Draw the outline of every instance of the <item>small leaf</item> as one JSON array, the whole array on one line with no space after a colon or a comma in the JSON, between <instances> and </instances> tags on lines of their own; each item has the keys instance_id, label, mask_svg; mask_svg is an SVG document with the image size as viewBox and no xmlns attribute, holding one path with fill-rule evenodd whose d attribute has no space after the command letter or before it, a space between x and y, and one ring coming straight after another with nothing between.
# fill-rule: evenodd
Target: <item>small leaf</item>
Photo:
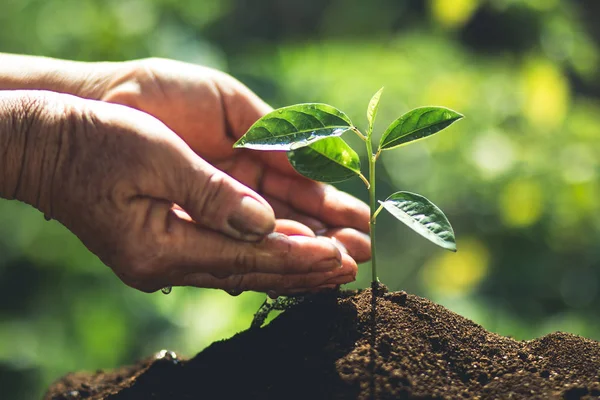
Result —
<instances>
[{"instance_id":1,"label":"small leaf","mask_svg":"<svg viewBox=\"0 0 600 400\"><path fill-rule=\"evenodd\" d=\"M423 196L414 193L406 192L396 192L387 198L384 202L379 201L385 209L398 219L416 232L439 246L452 251L456 251L456 246L454 232L447 218L440 209Z\"/></svg>"},{"instance_id":2,"label":"small leaf","mask_svg":"<svg viewBox=\"0 0 600 400\"><path fill-rule=\"evenodd\" d=\"M331 183L338 182L351 178L360 174L360 160L358 154L342 139L338 137L330 137L311 144L311 145L286 153L290 162L296 171L309 178L318 181Z\"/></svg>"},{"instance_id":3,"label":"small leaf","mask_svg":"<svg viewBox=\"0 0 600 400\"><path fill-rule=\"evenodd\" d=\"M452 110L442 107L422 107L410 111L399 118L390 125L382 136L380 144L380 149L391 149L412 141L418 140L434 134L450 125L464 116Z\"/></svg>"},{"instance_id":4,"label":"small leaf","mask_svg":"<svg viewBox=\"0 0 600 400\"><path fill-rule=\"evenodd\" d=\"M306 103L280 108L267 114L254 123L246 133L234 144L234 148L246 148L260 150L272 150L287 151L306 146L326 137L339 136L352 126L350 119L342 112L329 105L317 103Z\"/></svg>"},{"instance_id":5,"label":"small leaf","mask_svg":"<svg viewBox=\"0 0 600 400\"><path fill-rule=\"evenodd\" d=\"M369 132L372 132L375 119L378 111L380 99L382 93L384 88L383 87L374 94L369 103L367 111L367 117L369 125Z\"/></svg>"}]
</instances>

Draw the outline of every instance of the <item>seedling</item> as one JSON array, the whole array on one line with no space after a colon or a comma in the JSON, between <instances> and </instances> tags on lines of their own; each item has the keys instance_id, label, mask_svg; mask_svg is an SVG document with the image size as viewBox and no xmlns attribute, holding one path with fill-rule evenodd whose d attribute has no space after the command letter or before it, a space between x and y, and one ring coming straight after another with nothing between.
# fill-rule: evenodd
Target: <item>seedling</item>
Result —
<instances>
[{"instance_id":1,"label":"seedling","mask_svg":"<svg viewBox=\"0 0 600 400\"><path fill-rule=\"evenodd\" d=\"M234 144L234 148L245 148L257 150L285 151L290 162L295 170L306 177L321 182L334 183L357 177L363 181L369 192L372 281L374 286L378 283L376 256L376 220L380 212L384 209L419 234L439 246L452 251L456 251L454 232L447 218L439 208L423 196L411 192L401 191L392 194L383 201L376 202L375 165L382 153L430 136L442 130L464 116L445 107L423 107L412 110L398 118L385 130L375 153L372 138L374 122L377 114L383 87L372 97L367 110L367 133L362 133L343 112L327 104L316 103L298 104L274 110L261 118ZM368 159L368 178L362 175L360 156L340 137L347 132L353 132L365 143Z\"/></svg>"}]
</instances>

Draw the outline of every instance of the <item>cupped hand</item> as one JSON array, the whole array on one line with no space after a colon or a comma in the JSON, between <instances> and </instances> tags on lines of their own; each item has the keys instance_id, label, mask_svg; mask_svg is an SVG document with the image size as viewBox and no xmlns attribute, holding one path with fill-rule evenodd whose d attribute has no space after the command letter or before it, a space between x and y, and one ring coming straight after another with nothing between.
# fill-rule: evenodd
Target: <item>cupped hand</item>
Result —
<instances>
[{"instance_id":1,"label":"cupped hand","mask_svg":"<svg viewBox=\"0 0 600 400\"><path fill-rule=\"evenodd\" d=\"M251 189L235 180L200 157L173 131L150 115L124 106L82 99L67 95L49 94L42 100L27 101L43 115L29 129L43 132L48 144L43 147L60 149L56 155L44 154L41 160L55 165L43 178L51 189L42 195L32 196L42 200L38 207L46 214L60 221L68 228L127 284L143 291L151 292L166 286L183 285L224 289L234 294L249 290L290 294L328 288L354 280L357 270L356 262L328 239L311 238L311 232L297 222L283 220L276 222L273 211L267 202ZM281 233L272 233L277 222Z\"/></svg>"},{"instance_id":2,"label":"cupped hand","mask_svg":"<svg viewBox=\"0 0 600 400\"><path fill-rule=\"evenodd\" d=\"M272 109L242 84L227 74L208 68L165 59L148 59L121 64L122 68L110 69L111 78L102 80L108 85L100 90L102 100L135 108L156 117L176 133L203 159L258 193L271 205L277 218L295 221L298 223L280 223L277 228L280 232L285 225L284 233L303 235L310 234L306 227L318 234L333 238L343 245L357 262L367 261L370 257L370 244L368 236L369 211L367 206L353 197L337 190L332 186L312 181L301 176L292 169L284 153L278 152L259 152L232 148L233 143L260 117Z\"/></svg>"}]
</instances>

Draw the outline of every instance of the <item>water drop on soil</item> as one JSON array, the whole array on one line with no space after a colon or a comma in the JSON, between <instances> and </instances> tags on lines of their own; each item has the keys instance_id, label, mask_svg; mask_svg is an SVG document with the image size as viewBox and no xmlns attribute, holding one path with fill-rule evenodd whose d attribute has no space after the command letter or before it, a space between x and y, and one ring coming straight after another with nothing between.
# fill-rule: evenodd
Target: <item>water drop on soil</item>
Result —
<instances>
[{"instance_id":1,"label":"water drop on soil","mask_svg":"<svg viewBox=\"0 0 600 400\"><path fill-rule=\"evenodd\" d=\"M158 360L162 360L169 361L174 364L178 364L179 360L177 355L175 352L168 350L164 349L155 354L155 359Z\"/></svg>"},{"instance_id":2,"label":"water drop on soil","mask_svg":"<svg viewBox=\"0 0 600 400\"><path fill-rule=\"evenodd\" d=\"M166 295L167 295L171 293L172 289L172 287L171 286L167 286L163 288L162 287L161 292Z\"/></svg>"}]
</instances>

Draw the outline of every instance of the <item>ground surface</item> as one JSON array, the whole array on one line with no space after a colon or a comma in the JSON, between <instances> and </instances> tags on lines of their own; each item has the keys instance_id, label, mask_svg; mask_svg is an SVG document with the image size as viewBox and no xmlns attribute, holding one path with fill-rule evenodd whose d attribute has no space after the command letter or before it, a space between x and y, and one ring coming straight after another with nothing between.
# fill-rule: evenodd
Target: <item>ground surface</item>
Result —
<instances>
[{"instance_id":1,"label":"ground surface","mask_svg":"<svg viewBox=\"0 0 600 400\"><path fill-rule=\"evenodd\" d=\"M213 344L191 360L177 360L168 355L115 371L68 375L49 389L46 399L266 399L453 399L461 398L508 399L600 399L600 343L565 333L555 333L536 340L521 342L488 332L478 325L428 300L401 292L381 294L377 301L377 315L373 314L371 289L357 294L347 293L340 297L326 295L304 303L282 314L266 327L243 332L228 340ZM375 331L371 330L374 316L377 322Z\"/></svg>"}]
</instances>

